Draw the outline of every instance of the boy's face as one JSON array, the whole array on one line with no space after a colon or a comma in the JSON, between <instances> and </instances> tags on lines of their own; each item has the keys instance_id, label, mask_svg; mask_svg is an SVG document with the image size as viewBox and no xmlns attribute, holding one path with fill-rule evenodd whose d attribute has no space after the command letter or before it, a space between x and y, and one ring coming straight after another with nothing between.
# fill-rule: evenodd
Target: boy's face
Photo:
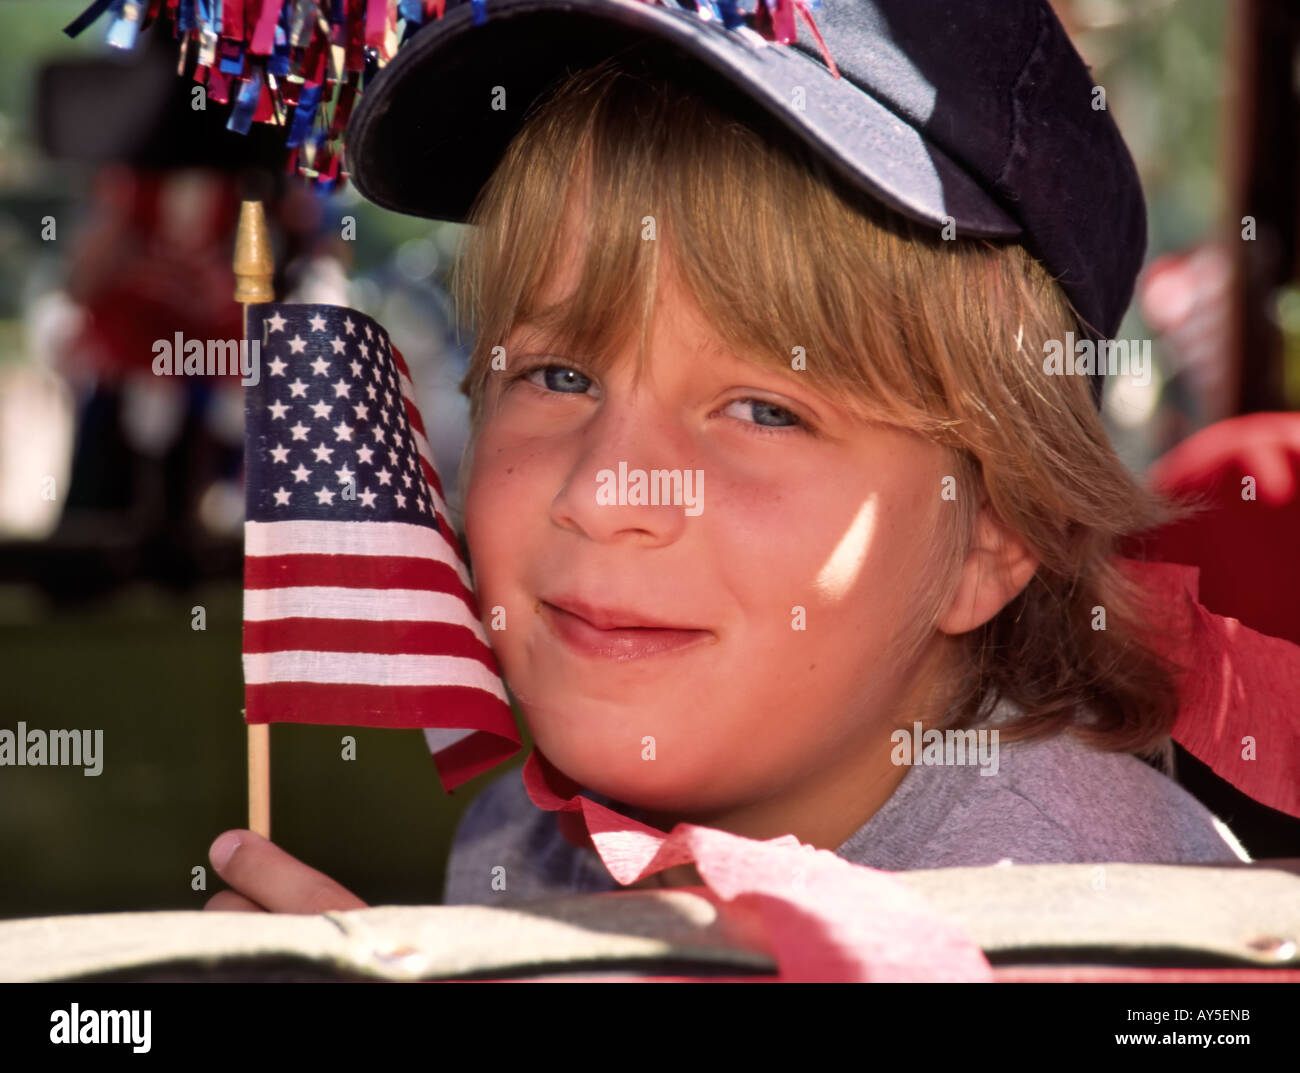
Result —
<instances>
[{"instance_id":1,"label":"boy's face","mask_svg":"<svg viewBox=\"0 0 1300 1073\"><path fill-rule=\"evenodd\" d=\"M881 658L889 643L912 620L942 502L943 452L915 435L857 421L793 372L770 372L725 352L700 311L664 273L643 382L635 383L635 339L599 384L570 370L582 357L535 349L522 331L505 341L508 366L489 389L466 487L465 524L484 625L538 747L559 769L589 789L646 809L711 814L771 806L836 782L850 795L867 765L886 781L879 764L917 686L916 664ZM607 635L613 654L596 654L565 637L603 638L549 605L573 600L695 630L694 635L617 631ZM620 464L631 480L636 470L690 471L694 501L645 506L617 493ZM510 379L538 362L560 367ZM504 608L504 629L492 629L496 608ZM550 299L573 281L556 277ZM682 646L650 651L655 638ZM815 435L796 426L791 413L813 426Z\"/></svg>"}]
</instances>

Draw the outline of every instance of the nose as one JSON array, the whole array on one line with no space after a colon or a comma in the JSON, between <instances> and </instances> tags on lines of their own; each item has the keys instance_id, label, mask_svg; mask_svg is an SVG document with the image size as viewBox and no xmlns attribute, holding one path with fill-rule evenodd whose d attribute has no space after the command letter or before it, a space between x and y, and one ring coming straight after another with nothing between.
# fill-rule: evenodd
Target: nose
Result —
<instances>
[{"instance_id":1,"label":"nose","mask_svg":"<svg viewBox=\"0 0 1300 1073\"><path fill-rule=\"evenodd\" d=\"M597 414L583 427L575 462L552 503L551 516L556 525L581 533L595 542L629 542L648 547L666 546L681 538L690 512L697 515L702 504L702 472L691 466L696 459L686 431L665 407L658 407L642 394L638 405L628 398L619 403L607 397Z\"/></svg>"}]
</instances>

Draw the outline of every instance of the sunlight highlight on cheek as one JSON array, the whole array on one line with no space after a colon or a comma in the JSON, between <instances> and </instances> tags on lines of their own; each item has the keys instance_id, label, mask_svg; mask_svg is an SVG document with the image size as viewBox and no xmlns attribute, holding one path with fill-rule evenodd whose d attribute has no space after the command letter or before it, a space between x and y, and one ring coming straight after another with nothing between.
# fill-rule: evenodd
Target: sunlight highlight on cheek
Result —
<instances>
[{"instance_id":1,"label":"sunlight highlight on cheek","mask_svg":"<svg viewBox=\"0 0 1300 1073\"><path fill-rule=\"evenodd\" d=\"M871 496L863 502L852 522L818 573L814 584L817 591L828 599L835 600L841 598L852 588L860 573L866 557L876 512L875 496Z\"/></svg>"}]
</instances>

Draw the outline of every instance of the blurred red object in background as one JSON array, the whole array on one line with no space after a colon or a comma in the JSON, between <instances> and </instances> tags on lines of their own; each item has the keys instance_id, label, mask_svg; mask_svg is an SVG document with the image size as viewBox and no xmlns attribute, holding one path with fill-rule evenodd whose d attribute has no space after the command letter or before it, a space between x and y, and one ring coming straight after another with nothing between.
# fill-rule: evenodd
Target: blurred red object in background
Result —
<instances>
[{"instance_id":1,"label":"blurred red object in background","mask_svg":"<svg viewBox=\"0 0 1300 1073\"><path fill-rule=\"evenodd\" d=\"M1147 484L1166 495L1203 504L1202 512L1130 541L1124 555L1200 567L1199 602L1217 614L1235 618L1256 631L1300 644L1300 412L1250 414L1220 421L1191 436L1156 461L1147 473Z\"/></svg>"},{"instance_id":2,"label":"blurred red object in background","mask_svg":"<svg viewBox=\"0 0 1300 1073\"><path fill-rule=\"evenodd\" d=\"M68 356L74 364L88 361L92 368L75 370L113 379L131 373L150 374L156 338L170 341L177 331L187 339L240 339L243 334L242 312L233 300L234 280L231 258L233 228L239 210L239 181L234 177L197 169L141 173L119 165L104 167L94 181L94 213L77 239L75 254L69 265L68 295L88 312L81 336L73 342Z\"/></svg>"}]
</instances>

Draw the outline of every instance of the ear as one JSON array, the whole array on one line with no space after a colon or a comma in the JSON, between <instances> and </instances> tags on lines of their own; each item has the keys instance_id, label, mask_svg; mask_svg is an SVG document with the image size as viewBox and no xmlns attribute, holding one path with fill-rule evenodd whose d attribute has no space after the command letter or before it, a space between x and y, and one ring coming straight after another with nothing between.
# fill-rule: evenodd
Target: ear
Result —
<instances>
[{"instance_id":1,"label":"ear","mask_svg":"<svg viewBox=\"0 0 1300 1073\"><path fill-rule=\"evenodd\" d=\"M961 569L955 590L935 625L946 634L957 635L970 631L990 620L1025 588L1039 564L1039 560L1016 534L999 521L986 502L977 520L972 547Z\"/></svg>"}]
</instances>

